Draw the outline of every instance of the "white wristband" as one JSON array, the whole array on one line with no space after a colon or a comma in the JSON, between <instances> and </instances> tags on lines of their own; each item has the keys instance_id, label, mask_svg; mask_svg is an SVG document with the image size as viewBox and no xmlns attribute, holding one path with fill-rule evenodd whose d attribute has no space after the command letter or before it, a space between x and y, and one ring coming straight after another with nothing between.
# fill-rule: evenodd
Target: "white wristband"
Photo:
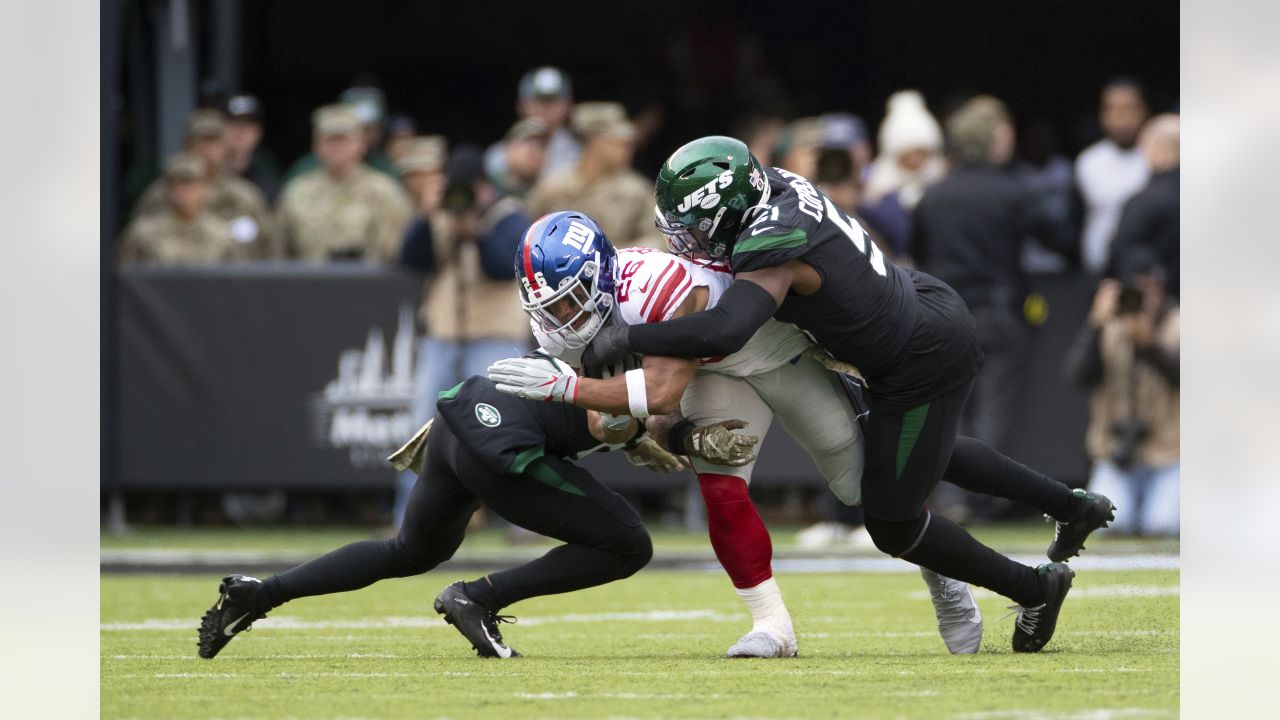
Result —
<instances>
[{"instance_id":1,"label":"white wristband","mask_svg":"<svg viewBox=\"0 0 1280 720\"><path fill-rule=\"evenodd\" d=\"M628 394L628 403L631 416L639 419L643 419L649 416L647 404L647 392L643 369L634 369L626 372L625 377Z\"/></svg>"}]
</instances>

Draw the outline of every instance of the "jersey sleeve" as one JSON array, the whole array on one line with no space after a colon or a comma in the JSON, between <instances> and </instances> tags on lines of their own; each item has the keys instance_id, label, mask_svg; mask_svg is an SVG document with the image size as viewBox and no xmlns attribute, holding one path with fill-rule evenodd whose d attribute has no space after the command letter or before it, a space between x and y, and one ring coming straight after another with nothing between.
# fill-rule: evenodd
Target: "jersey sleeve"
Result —
<instances>
[{"instance_id":1,"label":"jersey sleeve","mask_svg":"<svg viewBox=\"0 0 1280 720\"><path fill-rule=\"evenodd\" d=\"M731 265L735 273L746 272L776 266L801 256L809 249L809 238L805 229L797 227L788 228L776 223L765 222L755 229L755 235L750 227L740 235L732 250Z\"/></svg>"},{"instance_id":2,"label":"jersey sleeve","mask_svg":"<svg viewBox=\"0 0 1280 720\"><path fill-rule=\"evenodd\" d=\"M675 310L682 305L693 287L706 284L696 266L683 258L659 251L639 251L630 250L620 253L620 278L616 294L620 318L625 324L634 325L660 322L670 319Z\"/></svg>"}]
</instances>

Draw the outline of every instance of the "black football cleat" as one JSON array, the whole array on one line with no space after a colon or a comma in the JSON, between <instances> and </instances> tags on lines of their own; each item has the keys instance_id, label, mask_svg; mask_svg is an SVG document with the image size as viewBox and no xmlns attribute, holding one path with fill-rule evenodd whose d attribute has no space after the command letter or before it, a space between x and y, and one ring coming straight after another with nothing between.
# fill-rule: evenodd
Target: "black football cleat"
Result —
<instances>
[{"instance_id":1,"label":"black football cleat","mask_svg":"<svg viewBox=\"0 0 1280 720\"><path fill-rule=\"evenodd\" d=\"M480 657L490 657L503 658L522 657L521 653L505 644L498 626L500 622L514 623L514 618L507 616L500 616L482 607L467 596L463 589L462 580L449 585L439 594L434 603L434 609L444 616L445 621L456 628L471 644Z\"/></svg>"},{"instance_id":2,"label":"black football cleat","mask_svg":"<svg viewBox=\"0 0 1280 720\"><path fill-rule=\"evenodd\" d=\"M1068 521L1056 521L1054 539L1050 544L1046 554L1052 562L1064 562L1077 555L1085 548L1084 543L1090 533L1100 528L1105 528L1114 520L1116 508L1109 499L1102 495L1088 492L1082 489L1075 489L1072 493L1083 500L1081 505ZM1050 516L1046 515L1046 519L1053 520Z\"/></svg>"},{"instance_id":3,"label":"black football cleat","mask_svg":"<svg viewBox=\"0 0 1280 720\"><path fill-rule=\"evenodd\" d=\"M1045 602L1037 606L1027 607L1019 605L1009 606L1016 616L1015 627L1012 638L1012 649L1016 652L1039 652L1052 638L1056 628L1056 624L1065 598L1071 587L1075 573L1064 563L1052 563L1039 566L1036 570L1042 575L1046 586Z\"/></svg>"},{"instance_id":4,"label":"black football cleat","mask_svg":"<svg viewBox=\"0 0 1280 720\"><path fill-rule=\"evenodd\" d=\"M256 578L235 574L224 577L219 587L219 599L203 616L199 630L198 653L201 658L213 659L233 637L241 632L249 630L253 622L266 616L266 612L259 612L261 594L264 589L262 581Z\"/></svg>"}]
</instances>

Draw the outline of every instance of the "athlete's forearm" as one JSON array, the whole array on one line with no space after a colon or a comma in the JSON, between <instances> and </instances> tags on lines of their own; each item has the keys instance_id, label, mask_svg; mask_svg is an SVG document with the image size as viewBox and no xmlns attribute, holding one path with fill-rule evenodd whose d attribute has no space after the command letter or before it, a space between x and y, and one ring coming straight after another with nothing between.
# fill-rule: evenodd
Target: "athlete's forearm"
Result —
<instances>
[{"instance_id":1,"label":"athlete's forearm","mask_svg":"<svg viewBox=\"0 0 1280 720\"><path fill-rule=\"evenodd\" d=\"M759 285L749 281L737 280L728 287L715 308L660 323L631 326L628 330L628 343L632 351L640 354L684 358L698 358L728 355L741 349L777 309L777 304L771 294Z\"/></svg>"},{"instance_id":2,"label":"athlete's forearm","mask_svg":"<svg viewBox=\"0 0 1280 720\"><path fill-rule=\"evenodd\" d=\"M642 404L650 415L662 415L678 409L680 400L698 367L695 362L670 358L646 358L643 363L645 398L631 398L626 377L622 375L604 379L580 377L574 404L580 407L620 415L632 414L632 407Z\"/></svg>"}]
</instances>

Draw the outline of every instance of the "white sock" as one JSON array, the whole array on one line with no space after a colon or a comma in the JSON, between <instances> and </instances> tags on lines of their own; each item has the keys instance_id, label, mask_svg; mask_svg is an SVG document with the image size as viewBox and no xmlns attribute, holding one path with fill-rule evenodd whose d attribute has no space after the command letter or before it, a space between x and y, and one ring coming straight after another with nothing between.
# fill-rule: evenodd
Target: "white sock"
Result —
<instances>
[{"instance_id":1,"label":"white sock","mask_svg":"<svg viewBox=\"0 0 1280 720\"><path fill-rule=\"evenodd\" d=\"M768 629L785 636L789 635L793 632L791 619L783 601L781 592L773 577L751 588L743 589L736 589L737 594L742 598L753 618L753 629Z\"/></svg>"}]
</instances>

